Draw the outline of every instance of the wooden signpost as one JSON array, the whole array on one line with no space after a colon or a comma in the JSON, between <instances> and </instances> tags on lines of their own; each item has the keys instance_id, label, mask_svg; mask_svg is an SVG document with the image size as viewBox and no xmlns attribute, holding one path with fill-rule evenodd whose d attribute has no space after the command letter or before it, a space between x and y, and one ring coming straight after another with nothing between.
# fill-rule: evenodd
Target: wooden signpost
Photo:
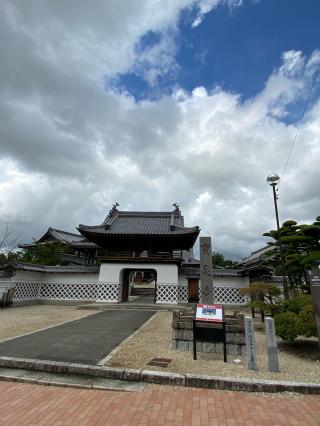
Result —
<instances>
[{"instance_id":1,"label":"wooden signpost","mask_svg":"<svg viewBox=\"0 0 320 426\"><path fill-rule=\"evenodd\" d=\"M224 353L224 362L227 362L226 336L226 332L224 312L223 306L218 304L212 305L202 304L198 304L195 316L193 320L193 338L194 360L198 359L197 358L196 350L197 340L202 341L216 343L223 343Z\"/></svg>"}]
</instances>

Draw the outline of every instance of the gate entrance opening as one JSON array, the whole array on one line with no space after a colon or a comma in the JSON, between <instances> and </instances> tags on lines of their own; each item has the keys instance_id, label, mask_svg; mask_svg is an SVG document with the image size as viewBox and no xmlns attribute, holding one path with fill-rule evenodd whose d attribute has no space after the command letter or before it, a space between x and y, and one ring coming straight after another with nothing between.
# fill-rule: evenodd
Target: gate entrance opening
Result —
<instances>
[{"instance_id":1,"label":"gate entrance opening","mask_svg":"<svg viewBox=\"0 0 320 426\"><path fill-rule=\"evenodd\" d=\"M147 303L156 303L156 290L157 274L156 270L152 269L123 269L120 274L120 276L122 283L122 302Z\"/></svg>"}]
</instances>

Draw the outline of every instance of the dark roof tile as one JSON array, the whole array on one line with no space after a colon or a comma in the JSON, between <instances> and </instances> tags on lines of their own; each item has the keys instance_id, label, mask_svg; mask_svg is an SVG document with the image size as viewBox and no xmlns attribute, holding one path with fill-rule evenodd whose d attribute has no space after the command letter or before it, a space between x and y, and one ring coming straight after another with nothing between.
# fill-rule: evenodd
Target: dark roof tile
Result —
<instances>
[{"instance_id":1,"label":"dark roof tile","mask_svg":"<svg viewBox=\"0 0 320 426\"><path fill-rule=\"evenodd\" d=\"M183 218L181 215L170 212L133 212L119 211L113 216L107 216L102 225L94 226L79 225L79 230L81 230L99 234L107 234L111 235L115 234L120 235L176 235L191 234L199 232L199 227L193 227L189 228L183 226Z\"/></svg>"},{"instance_id":2,"label":"dark roof tile","mask_svg":"<svg viewBox=\"0 0 320 426\"><path fill-rule=\"evenodd\" d=\"M55 273L99 273L99 267L95 265L86 266L84 265L59 266L54 266L42 265L22 263L18 262L14 262L9 265L14 269L18 270L38 272Z\"/></svg>"}]
</instances>

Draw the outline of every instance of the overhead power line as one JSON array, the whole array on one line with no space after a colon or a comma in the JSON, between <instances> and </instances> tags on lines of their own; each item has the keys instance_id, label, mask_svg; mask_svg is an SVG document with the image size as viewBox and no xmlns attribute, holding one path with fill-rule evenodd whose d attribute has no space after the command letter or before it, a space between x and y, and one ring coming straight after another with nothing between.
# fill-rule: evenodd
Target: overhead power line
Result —
<instances>
[{"instance_id":1,"label":"overhead power line","mask_svg":"<svg viewBox=\"0 0 320 426\"><path fill-rule=\"evenodd\" d=\"M281 176L280 181L278 186L280 186L280 182L281 183L286 170L293 150L301 125L303 121L304 116L307 110L315 84L316 81L319 73L320 67L320 62L319 62L316 70L308 96L301 116L298 126L291 145Z\"/></svg>"}]
</instances>

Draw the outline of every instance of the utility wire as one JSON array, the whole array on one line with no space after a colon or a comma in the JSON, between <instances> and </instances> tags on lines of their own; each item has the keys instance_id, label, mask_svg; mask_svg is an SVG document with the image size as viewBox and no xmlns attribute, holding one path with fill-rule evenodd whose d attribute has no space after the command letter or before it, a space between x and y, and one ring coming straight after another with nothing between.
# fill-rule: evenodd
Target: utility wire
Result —
<instances>
[{"instance_id":1,"label":"utility wire","mask_svg":"<svg viewBox=\"0 0 320 426\"><path fill-rule=\"evenodd\" d=\"M281 175L280 181L278 187L280 186L290 158L301 126L305 113L307 110L310 100L313 89L319 73L320 67L320 61L319 61L317 69L315 73L309 93L302 113L296 132L292 142L290 150L288 154L286 162Z\"/></svg>"}]
</instances>

